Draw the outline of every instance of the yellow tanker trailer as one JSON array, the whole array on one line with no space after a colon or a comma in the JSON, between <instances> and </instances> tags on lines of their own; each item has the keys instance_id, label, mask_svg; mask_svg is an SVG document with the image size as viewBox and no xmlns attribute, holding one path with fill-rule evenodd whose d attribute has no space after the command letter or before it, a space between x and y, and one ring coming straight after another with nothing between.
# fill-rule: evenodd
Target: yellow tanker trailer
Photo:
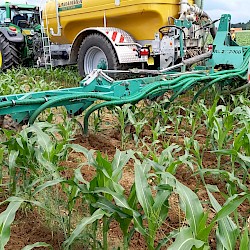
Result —
<instances>
[{"instance_id":1,"label":"yellow tanker trailer","mask_svg":"<svg viewBox=\"0 0 250 250\"><path fill-rule=\"evenodd\" d=\"M54 53L62 48L69 54L69 62L78 64L79 71L81 75L87 74L97 68L118 70L134 66L141 67L162 68L167 68L188 57L198 55L204 52L204 43L210 30L214 34L213 24L206 14L202 10L203 1L173 0L58 0L48 0L43 11L44 26L48 30Z\"/></svg>"}]
</instances>

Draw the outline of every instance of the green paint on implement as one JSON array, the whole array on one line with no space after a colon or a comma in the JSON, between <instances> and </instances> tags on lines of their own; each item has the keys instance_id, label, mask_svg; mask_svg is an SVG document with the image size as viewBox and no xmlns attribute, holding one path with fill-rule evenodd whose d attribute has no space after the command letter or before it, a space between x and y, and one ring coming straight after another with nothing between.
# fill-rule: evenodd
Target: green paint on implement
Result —
<instances>
[{"instance_id":1,"label":"green paint on implement","mask_svg":"<svg viewBox=\"0 0 250 250\"><path fill-rule=\"evenodd\" d=\"M86 110L84 118L84 130L87 134L89 116L96 110L105 107L109 107L131 103L136 103L145 98L150 98L159 96L168 91L173 94L169 101L171 103L181 94L195 86L200 88L195 98L205 90L215 84L228 85L238 80L247 79L247 74L250 57L250 46L241 47L231 41L228 35L229 24L225 23L232 19L230 15L222 15L221 22L213 46L213 53L211 59L207 63L203 70L195 70L186 74L180 74L180 72L162 74L152 77L148 77L115 81L103 73L102 70L96 70L80 82L80 86L76 88L71 88L32 93L3 96L0 97L0 117L7 114L12 116L15 121L19 123L28 120L30 124L34 123L39 114L48 108L60 106L65 106L69 114L73 115L77 115ZM215 71L215 67L230 66L228 70ZM231 56L237 49L239 57Z\"/></svg>"}]
</instances>

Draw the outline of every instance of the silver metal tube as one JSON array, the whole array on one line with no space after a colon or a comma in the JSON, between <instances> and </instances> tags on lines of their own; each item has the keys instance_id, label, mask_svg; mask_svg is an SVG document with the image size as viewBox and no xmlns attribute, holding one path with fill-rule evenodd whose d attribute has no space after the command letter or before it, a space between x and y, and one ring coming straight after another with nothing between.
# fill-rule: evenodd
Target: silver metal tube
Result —
<instances>
[{"instance_id":1,"label":"silver metal tube","mask_svg":"<svg viewBox=\"0 0 250 250\"><path fill-rule=\"evenodd\" d=\"M189 5L188 0L181 0L180 3L180 14L183 14L187 12L189 7Z\"/></svg>"},{"instance_id":2,"label":"silver metal tube","mask_svg":"<svg viewBox=\"0 0 250 250\"><path fill-rule=\"evenodd\" d=\"M136 46L140 48L144 47L140 44L138 43L115 43L116 46Z\"/></svg>"},{"instance_id":3,"label":"silver metal tube","mask_svg":"<svg viewBox=\"0 0 250 250\"><path fill-rule=\"evenodd\" d=\"M57 25L57 33L54 33L54 32L53 28L50 28L50 32L52 36L61 36L61 31L62 27L61 27L59 14L58 5L58 0L55 0L56 13Z\"/></svg>"},{"instance_id":4,"label":"silver metal tube","mask_svg":"<svg viewBox=\"0 0 250 250\"><path fill-rule=\"evenodd\" d=\"M196 56L193 57L188 59L183 60L182 63L185 65L191 65L198 62L202 61L208 58L212 55L212 52L208 51L210 52L207 52L203 54Z\"/></svg>"}]
</instances>

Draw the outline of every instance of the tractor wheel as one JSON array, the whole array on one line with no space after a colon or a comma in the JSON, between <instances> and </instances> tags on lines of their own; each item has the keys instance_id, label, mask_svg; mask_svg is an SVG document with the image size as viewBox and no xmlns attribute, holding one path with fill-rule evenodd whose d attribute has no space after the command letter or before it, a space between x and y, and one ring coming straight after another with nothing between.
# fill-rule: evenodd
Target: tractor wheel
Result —
<instances>
[{"instance_id":1,"label":"tractor wheel","mask_svg":"<svg viewBox=\"0 0 250 250\"><path fill-rule=\"evenodd\" d=\"M121 69L123 65L119 64L117 56L115 51L112 45L107 38L100 34L95 33L87 36L83 41L79 51L78 58L78 69L81 76L82 76L86 75L90 73L95 69L112 69L116 70Z\"/></svg>"},{"instance_id":2,"label":"tractor wheel","mask_svg":"<svg viewBox=\"0 0 250 250\"><path fill-rule=\"evenodd\" d=\"M0 33L0 68L1 70L5 70L14 67L15 67L20 64L19 63L18 51L15 46L8 41L4 35Z\"/></svg>"}]
</instances>

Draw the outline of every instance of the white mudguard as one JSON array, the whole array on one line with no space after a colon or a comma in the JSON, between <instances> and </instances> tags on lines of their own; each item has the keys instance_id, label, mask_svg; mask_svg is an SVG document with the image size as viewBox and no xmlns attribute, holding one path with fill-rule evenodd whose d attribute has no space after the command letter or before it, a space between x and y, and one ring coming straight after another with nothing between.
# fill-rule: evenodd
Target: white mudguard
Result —
<instances>
[{"instance_id":1,"label":"white mudguard","mask_svg":"<svg viewBox=\"0 0 250 250\"><path fill-rule=\"evenodd\" d=\"M119 62L119 63L123 64L134 63L142 62L146 62L148 61L143 58L139 58L137 54L137 51L138 47L136 46L136 42L133 38L133 37L123 30L117 28L109 27L94 27L96 28L91 27L93 28L88 28L80 32L82 33L84 32L89 33L89 31L91 31L101 33L106 37L107 37L113 46L116 52Z\"/></svg>"}]
</instances>

